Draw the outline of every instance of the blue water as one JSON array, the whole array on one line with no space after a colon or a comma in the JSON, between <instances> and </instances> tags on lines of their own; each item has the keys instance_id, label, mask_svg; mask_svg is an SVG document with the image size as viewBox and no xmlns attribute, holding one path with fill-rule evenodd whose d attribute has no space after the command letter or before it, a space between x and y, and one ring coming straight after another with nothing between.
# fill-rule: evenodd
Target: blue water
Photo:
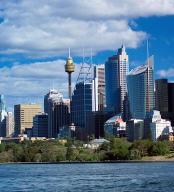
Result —
<instances>
[{"instance_id":1,"label":"blue water","mask_svg":"<svg viewBox=\"0 0 174 192\"><path fill-rule=\"evenodd\" d=\"M174 191L174 163L123 163L117 164L118 163L114 164L24 164L18 164L0 165L0 192L40 192L38 191L47 192L55 192L59 191L64 192L79 192L83 191L96 192L141 192L163 192L163 191L167 192Z\"/></svg>"}]
</instances>

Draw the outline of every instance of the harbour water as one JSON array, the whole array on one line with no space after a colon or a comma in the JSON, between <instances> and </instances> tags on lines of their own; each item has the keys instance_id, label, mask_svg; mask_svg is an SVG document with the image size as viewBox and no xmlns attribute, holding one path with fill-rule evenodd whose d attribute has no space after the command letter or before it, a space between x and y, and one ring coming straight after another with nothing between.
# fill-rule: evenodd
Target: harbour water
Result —
<instances>
[{"instance_id":1,"label":"harbour water","mask_svg":"<svg viewBox=\"0 0 174 192\"><path fill-rule=\"evenodd\" d=\"M91 164L4 164L0 165L0 192L45 192L80 192L82 191L97 192L161 192L165 191L166 192L174 191L174 163L166 163L108 163Z\"/></svg>"}]
</instances>

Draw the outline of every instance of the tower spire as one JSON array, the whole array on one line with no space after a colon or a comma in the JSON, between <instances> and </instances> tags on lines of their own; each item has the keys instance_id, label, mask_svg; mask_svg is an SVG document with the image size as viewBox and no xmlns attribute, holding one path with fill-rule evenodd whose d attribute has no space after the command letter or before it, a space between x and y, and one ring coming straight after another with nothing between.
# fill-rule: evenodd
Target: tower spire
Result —
<instances>
[{"instance_id":1,"label":"tower spire","mask_svg":"<svg viewBox=\"0 0 174 192\"><path fill-rule=\"evenodd\" d=\"M70 49L69 47L68 53L68 57L66 61L65 68L65 72L69 73L68 74L68 91L70 101L71 99L71 95L72 93L71 88L72 90L71 85L71 73L74 72L75 68L75 66L73 62L73 60L70 55Z\"/></svg>"}]
</instances>

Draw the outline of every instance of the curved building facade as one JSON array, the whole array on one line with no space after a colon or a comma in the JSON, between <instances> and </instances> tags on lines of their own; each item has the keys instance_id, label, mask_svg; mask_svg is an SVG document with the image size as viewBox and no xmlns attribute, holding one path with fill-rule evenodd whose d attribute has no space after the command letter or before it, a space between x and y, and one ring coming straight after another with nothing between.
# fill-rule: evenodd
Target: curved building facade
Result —
<instances>
[{"instance_id":1,"label":"curved building facade","mask_svg":"<svg viewBox=\"0 0 174 192\"><path fill-rule=\"evenodd\" d=\"M128 96L130 105L130 110L132 118L140 119L144 119L146 115L146 113L152 111L154 108L154 87L153 68L153 57L149 58L146 65L140 66L130 71L127 77L128 92Z\"/></svg>"}]
</instances>

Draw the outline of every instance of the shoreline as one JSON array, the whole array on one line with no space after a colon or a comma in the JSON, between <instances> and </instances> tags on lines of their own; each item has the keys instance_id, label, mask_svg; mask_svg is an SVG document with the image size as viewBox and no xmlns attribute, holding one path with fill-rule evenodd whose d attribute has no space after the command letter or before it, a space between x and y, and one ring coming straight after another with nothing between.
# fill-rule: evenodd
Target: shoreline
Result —
<instances>
[{"instance_id":1,"label":"shoreline","mask_svg":"<svg viewBox=\"0 0 174 192\"><path fill-rule=\"evenodd\" d=\"M172 159L167 159L165 160L121 160L105 161L68 161L52 162L8 162L0 163L0 165L9 164L29 164L27 165L32 164L107 164L114 163L112 164L123 163L174 163L174 160Z\"/></svg>"}]
</instances>

